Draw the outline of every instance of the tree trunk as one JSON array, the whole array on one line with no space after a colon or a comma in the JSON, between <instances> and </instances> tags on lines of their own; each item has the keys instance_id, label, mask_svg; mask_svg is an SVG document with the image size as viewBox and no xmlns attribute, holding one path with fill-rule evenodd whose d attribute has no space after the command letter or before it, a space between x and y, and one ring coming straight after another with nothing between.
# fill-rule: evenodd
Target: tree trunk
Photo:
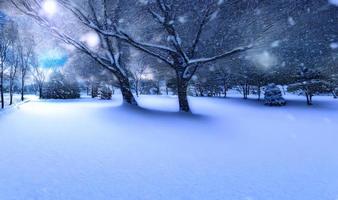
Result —
<instances>
[{"instance_id":1,"label":"tree trunk","mask_svg":"<svg viewBox=\"0 0 338 200\"><path fill-rule=\"evenodd\" d=\"M1 64L0 79L0 89L1 103L1 107L3 110L4 106L4 98L3 83L3 64Z\"/></svg>"},{"instance_id":2,"label":"tree trunk","mask_svg":"<svg viewBox=\"0 0 338 200\"><path fill-rule=\"evenodd\" d=\"M96 83L93 82L91 85L91 96L92 98L96 98L98 95L98 89Z\"/></svg>"},{"instance_id":3,"label":"tree trunk","mask_svg":"<svg viewBox=\"0 0 338 200\"><path fill-rule=\"evenodd\" d=\"M246 86L246 98L247 100L249 93L250 95L250 87L247 83Z\"/></svg>"},{"instance_id":4,"label":"tree trunk","mask_svg":"<svg viewBox=\"0 0 338 200\"><path fill-rule=\"evenodd\" d=\"M42 86L39 86L39 98L42 99Z\"/></svg>"},{"instance_id":5,"label":"tree trunk","mask_svg":"<svg viewBox=\"0 0 338 200\"><path fill-rule=\"evenodd\" d=\"M243 88L243 98L246 99L248 98L248 85L246 84L244 84L242 88Z\"/></svg>"},{"instance_id":6,"label":"tree trunk","mask_svg":"<svg viewBox=\"0 0 338 200\"><path fill-rule=\"evenodd\" d=\"M24 101L24 85L25 87L24 77L22 77L21 84L21 101Z\"/></svg>"},{"instance_id":7,"label":"tree trunk","mask_svg":"<svg viewBox=\"0 0 338 200\"><path fill-rule=\"evenodd\" d=\"M116 76L118 80L120 85L120 89L123 97L123 102L129 104L138 106L137 102L134 97L132 93L129 81L127 78L121 75L116 74Z\"/></svg>"},{"instance_id":8,"label":"tree trunk","mask_svg":"<svg viewBox=\"0 0 338 200\"><path fill-rule=\"evenodd\" d=\"M139 97L139 85L138 81L136 81L135 86L135 88L136 96Z\"/></svg>"},{"instance_id":9,"label":"tree trunk","mask_svg":"<svg viewBox=\"0 0 338 200\"><path fill-rule=\"evenodd\" d=\"M310 95L307 93L305 94L307 101L307 105L312 105L312 95Z\"/></svg>"},{"instance_id":10,"label":"tree trunk","mask_svg":"<svg viewBox=\"0 0 338 200\"><path fill-rule=\"evenodd\" d=\"M178 94L179 106L179 110L182 112L190 112L190 108L189 103L187 97L187 95L188 81L181 77L182 76L177 75L177 84Z\"/></svg>"},{"instance_id":11,"label":"tree trunk","mask_svg":"<svg viewBox=\"0 0 338 200\"><path fill-rule=\"evenodd\" d=\"M258 95L258 99L260 102L261 96L261 86L258 86L258 91L257 89L258 93L257 91Z\"/></svg>"},{"instance_id":12,"label":"tree trunk","mask_svg":"<svg viewBox=\"0 0 338 200\"><path fill-rule=\"evenodd\" d=\"M13 103L13 82L14 81L10 80L9 92L10 96L10 101L9 105L12 105Z\"/></svg>"},{"instance_id":13,"label":"tree trunk","mask_svg":"<svg viewBox=\"0 0 338 200\"><path fill-rule=\"evenodd\" d=\"M223 86L224 84L224 89L223 94L224 92L224 97L227 97L227 92L228 88L226 82L225 84L225 80L224 82Z\"/></svg>"},{"instance_id":14,"label":"tree trunk","mask_svg":"<svg viewBox=\"0 0 338 200\"><path fill-rule=\"evenodd\" d=\"M286 90L284 85L282 85L283 96L284 95L286 95Z\"/></svg>"}]
</instances>

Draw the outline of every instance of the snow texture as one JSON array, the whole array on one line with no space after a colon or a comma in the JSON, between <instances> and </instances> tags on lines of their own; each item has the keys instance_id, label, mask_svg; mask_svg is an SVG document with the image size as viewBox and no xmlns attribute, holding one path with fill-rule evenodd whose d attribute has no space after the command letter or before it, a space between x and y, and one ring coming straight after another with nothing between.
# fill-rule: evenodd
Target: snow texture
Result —
<instances>
[{"instance_id":1,"label":"snow texture","mask_svg":"<svg viewBox=\"0 0 338 200\"><path fill-rule=\"evenodd\" d=\"M178 110L176 97L160 97L144 96L139 99L142 109L120 106L121 100L115 96L113 101L103 101L88 99L56 101L34 101L21 105L19 109L6 113L0 113L0 200L57 200L91 200L95 199L104 200L120 199L129 200L169 200L173 199L182 200L222 200L226 199L237 200L300 200L334 200L338 198L338 114L337 110L338 102L328 97L318 97L313 107L306 106L303 97L288 97L288 107L267 107L255 100L242 100L238 98L189 98L195 115L184 115L173 112Z\"/></svg>"}]
</instances>

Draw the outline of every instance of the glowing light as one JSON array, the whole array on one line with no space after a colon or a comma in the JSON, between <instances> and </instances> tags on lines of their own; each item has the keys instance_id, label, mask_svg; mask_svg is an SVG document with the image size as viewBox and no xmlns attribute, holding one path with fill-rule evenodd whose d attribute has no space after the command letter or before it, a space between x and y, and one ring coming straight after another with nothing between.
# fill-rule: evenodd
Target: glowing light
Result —
<instances>
[{"instance_id":1,"label":"glowing light","mask_svg":"<svg viewBox=\"0 0 338 200\"><path fill-rule=\"evenodd\" d=\"M57 4L55 0L45 0L42 4L42 8L44 12L50 16L52 16L56 14L57 10Z\"/></svg>"},{"instance_id":2,"label":"glowing light","mask_svg":"<svg viewBox=\"0 0 338 200\"><path fill-rule=\"evenodd\" d=\"M100 42L100 39L97 33L93 32L89 32L85 34L81 37L81 41L86 43L89 47L94 48L98 46Z\"/></svg>"},{"instance_id":3,"label":"glowing light","mask_svg":"<svg viewBox=\"0 0 338 200\"><path fill-rule=\"evenodd\" d=\"M256 65L257 66L265 68L268 68L273 66L277 64L277 59L274 55L267 51L264 51L260 53L256 53L254 54L249 56L248 58L252 60Z\"/></svg>"}]
</instances>

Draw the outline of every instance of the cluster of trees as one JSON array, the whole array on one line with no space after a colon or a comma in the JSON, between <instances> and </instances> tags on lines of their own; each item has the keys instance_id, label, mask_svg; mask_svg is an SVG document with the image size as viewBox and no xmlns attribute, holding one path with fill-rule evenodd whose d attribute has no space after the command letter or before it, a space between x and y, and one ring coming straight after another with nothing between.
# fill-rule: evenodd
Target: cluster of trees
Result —
<instances>
[{"instance_id":1,"label":"cluster of trees","mask_svg":"<svg viewBox=\"0 0 338 200\"><path fill-rule=\"evenodd\" d=\"M334 9L328 8L323 9L322 2L318 1L283 1L271 3L256 1L236 1L205 0L199 1L189 0L185 1L167 0L142 1L130 0L121 1L93 0L72 1L68 0L54 0L60 8L61 15L51 17L40 11L44 9L43 1L31 0L10 0L13 5L24 14L31 17L43 27L48 29L60 40L74 47L80 53L88 58L88 65L97 67L87 67L87 70L80 69L78 72L93 94L97 93L101 80L107 78L104 82L112 88L119 86L125 103L137 105L134 94L151 93L160 94L164 85L166 93L170 91L178 96L180 111L189 112L190 108L187 98L189 93L200 96L211 96L222 95L226 96L228 89L234 88L243 94L244 99L254 92L260 100L263 87L271 83L282 85L291 85L289 90L293 92L300 92L309 98L307 103L311 104L312 96L319 93L330 92L335 94L336 82L332 74L333 70L328 70L320 76L305 76L300 74L305 73L300 58L308 62L315 61L314 67L324 62L315 59L324 56L322 51L316 52L308 45L323 44L329 39L321 37L321 32L326 28L317 27L323 24L324 19L328 24L335 21ZM89 32L99 37L99 44L93 46L82 40L81 36ZM286 60L276 63L272 62L268 50ZM62 21L61 25L57 20L64 16L68 18L69 24ZM287 43L283 49L273 52L282 42ZM133 51L138 51L141 56L133 58ZM322 89L327 82L330 91ZM286 35L291 36L276 40L275 36L282 37ZM141 60L146 63L135 64L135 60ZM316 27L307 27L309 23ZM321 71L325 71L325 67L321 66ZM314 18L320 13L321 18ZM257 54L265 50L263 55ZM80 58L74 62L82 62ZM315 38L320 41L311 41ZM308 46L300 49L299 46ZM298 19L297 23L294 18Z\"/></svg>"},{"instance_id":2,"label":"cluster of trees","mask_svg":"<svg viewBox=\"0 0 338 200\"><path fill-rule=\"evenodd\" d=\"M309 68L302 66L291 66L289 67L276 65L267 69L258 68L254 66L247 67L246 69L237 65L230 66L212 67L210 72L198 72L196 77L192 82L193 94L197 96L226 96L229 89L234 89L241 93L244 99L247 99L249 94L257 95L258 100L260 100L263 93L269 84L278 84L284 91L284 95L286 91L305 96L308 105L312 105L312 97L316 95L331 95L335 98L337 98L338 83L337 80L337 72L335 72L331 69L327 67L315 68L316 67ZM287 67L289 73L284 73Z\"/></svg>"},{"instance_id":3,"label":"cluster of trees","mask_svg":"<svg viewBox=\"0 0 338 200\"><path fill-rule=\"evenodd\" d=\"M288 92L306 96L307 104L312 105L312 97L316 95L332 95L337 99L338 80L338 76L332 69L325 67L319 69L313 68L307 68L302 65L300 66L290 67L275 65L268 68L258 67L243 60L238 66L236 63L222 64L214 64L202 69L197 70L190 82L187 90L189 95L202 97L207 96L212 97L219 96L226 97L229 90L236 90L243 95L243 99L247 99L249 95L256 95L259 101L265 94L265 101L270 100L268 104L285 105L285 101L282 97L281 88L284 94ZM176 79L173 71L169 71L158 63L155 67L143 62L148 58L143 58L142 63L138 63L132 68L128 70L130 78L131 89L134 95L178 95ZM91 58L78 52L67 66L66 70L79 78L87 89L87 93L92 95L92 97L98 97L101 89L105 90L119 87L118 80L114 79L110 72L100 68L100 64ZM288 68L289 73L285 73L286 68ZM281 86L279 88L275 85Z\"/></svg>"},{"instance_id":4,"label":"cluster of trees","mask_svg":"<svg viewBox=\"0 0 338 200\"><path fill-rule=\"evenodd\" d=\"M13 21L4 15L0 13L0 100L2 110L5 106L5 98L4 93L9 93L9 98L8 103L9 105L13 104L13 97L15 93L19 93L21 96L21 101L24 101L25 90L26 86L26 82L28 77L28 73L32 71L33 80L34 78L40 87L45 77L39 68L38 70L37 63L37 59L34 50L34 42L33 38L26 37L24 38L20 37L17 24Z\"/></svg>"}]
</instances>

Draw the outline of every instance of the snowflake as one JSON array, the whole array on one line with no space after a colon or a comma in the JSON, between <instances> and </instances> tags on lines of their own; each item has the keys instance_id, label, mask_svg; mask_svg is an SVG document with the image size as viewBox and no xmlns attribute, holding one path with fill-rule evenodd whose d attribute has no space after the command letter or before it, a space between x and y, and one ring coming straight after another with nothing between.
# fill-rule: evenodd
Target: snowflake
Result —
<instances>
[{"instance_id":1,"label":"snowflake","mask_svg":"<svg viewBox=\"0 0 338 200\"><path fill-rule=\"evenodd\" d=\"M338 49L338 43L334 42L336 43L331 43L330 45L331 49Z\"/></svg>"}]
</instances>

